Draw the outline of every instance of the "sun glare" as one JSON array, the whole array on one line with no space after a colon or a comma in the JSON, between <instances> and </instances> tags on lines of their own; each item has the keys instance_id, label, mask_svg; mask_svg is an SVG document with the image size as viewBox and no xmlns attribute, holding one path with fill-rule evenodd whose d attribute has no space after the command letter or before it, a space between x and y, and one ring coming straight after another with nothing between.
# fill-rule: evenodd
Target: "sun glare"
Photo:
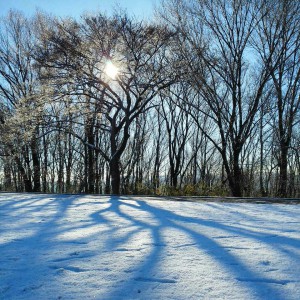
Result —
<instances>
[{"instance_id":1,"label":"sun glare","mask_svg":"<svg viewBox=\"0 0 300 300\"><path fill-rule=\"evenodd\" d=\"M118 74L118 69L111 61L107 61L105 68L105 72L110 78L115 79L116 79L116 78Z\"/></svg>"}]
</instances>

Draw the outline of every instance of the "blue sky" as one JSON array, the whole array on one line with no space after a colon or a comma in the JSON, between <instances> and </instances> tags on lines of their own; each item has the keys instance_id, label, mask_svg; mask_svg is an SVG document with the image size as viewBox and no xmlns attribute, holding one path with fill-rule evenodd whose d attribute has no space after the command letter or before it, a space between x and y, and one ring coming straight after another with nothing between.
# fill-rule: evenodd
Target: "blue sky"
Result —
<instances>
[{"instance_id":1,"label":"blue sky","mask_svg":"<svg viewBox=\"0 0 300 300\"><path fill-rule=\"evenodd\" d=\"M146 19L151 17L153 12L153 4L158 2L158 0L89 0L0 0L0 16L6 15L9 9L17 9L24 12L26 15L31 16L38 9L59 16L68 16L79 17L84 12L103 11L101 12L111 13L116 5L126 9L129 14L132 14L140 18L144 18Z\"/></svg>"}]
</instances>

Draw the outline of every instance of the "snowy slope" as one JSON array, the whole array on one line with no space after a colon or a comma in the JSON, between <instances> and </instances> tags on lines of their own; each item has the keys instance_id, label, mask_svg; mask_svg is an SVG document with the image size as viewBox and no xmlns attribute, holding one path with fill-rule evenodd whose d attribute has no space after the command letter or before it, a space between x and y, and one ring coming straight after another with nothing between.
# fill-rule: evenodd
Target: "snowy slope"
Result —
<instances>
[{"instance_id":1,"label":"snowy slope","mask_svg":"<svg viewBox=\"0 0 300 300\"><path fill-rule=\"evenodd\" d=\"M161 201L144 198L140 202L139 198L55 195L0 194L0 299L181 299L300 299L300 205L227 203L201 203Z\"/></svg>"}]
</instances>

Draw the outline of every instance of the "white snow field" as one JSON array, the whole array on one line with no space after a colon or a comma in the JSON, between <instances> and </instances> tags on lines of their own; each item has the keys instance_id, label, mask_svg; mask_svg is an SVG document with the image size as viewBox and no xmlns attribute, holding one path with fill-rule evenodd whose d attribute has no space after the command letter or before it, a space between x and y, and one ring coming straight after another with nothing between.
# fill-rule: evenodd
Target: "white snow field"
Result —
<instances>
[{"instance_id":1,"label":"white snow field","mask_svg":"<svg viewBox=\"0 0 300 300\"><path fill-rule=\"evenodd\" d=\"M183 202L143 197L134 197L62 195L0 194L0 299L144 299L272 299L300 299L300 205L199 202Z\"/></svg>"}]
</instances>

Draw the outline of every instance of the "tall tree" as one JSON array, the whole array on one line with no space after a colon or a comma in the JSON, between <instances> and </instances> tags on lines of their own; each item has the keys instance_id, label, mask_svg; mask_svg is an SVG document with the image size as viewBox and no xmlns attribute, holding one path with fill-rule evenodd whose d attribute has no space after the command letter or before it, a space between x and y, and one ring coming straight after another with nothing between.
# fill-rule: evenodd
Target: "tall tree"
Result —
<instances>
[{"instance_id":1,"label":"tall tree","mask_svg":"<svg viewBox=\"0 0 300 300\"><path fill-rule=\"evenodd\" d=\"M34 39L32 23L24 17L21 13L17 12L11 11L6 18L1 20L0 45L0 95L2 115L1 135L1 139L4 155L9 155L13 157L23 178L26 191L40 191L41 187L40 180L41 175L38 143L39 129L37 100L41 95L41 90L33 64L31 53L34 43ZM27 166L23 165L23 160L25 161ZM31 169L33 169L33 175L31 176Z\"/></svg>"},{"instance_id":2,"label":"tall tree","mask_svg":"<svg viewBox=\"0 0 300 300\"><path fill-rule=\"evenodd\" d=\"M257 113L261 104L262 94L269 77L269 70L257 67L249 55L251 47L250 41L257 23L260 10L259 1L235 0L231 1L221 0L188 1L182 0L165 1L165 8L169 10L169 14L164 13L166 22L179 31L179 51L182 57L182 66L186 68L189 75L186 79L202 97L202 101L190 104L209 117L217 126L218 134L212 135L206 134L207 138L211 141L221 154L229 185L233 196L243 196L243 188L241 154L246 142L249 138L257 120Z\"/></svg>"},{"instance_id":3,"label":"tall tree","mask_svg":"<svg viewBox=\"0 0 300 300\"><path fill-rule=\"evenodd\" d=\"M279 170L279 185L277 195L283 197L287 197L288 173L288 156L290 149L294 129L299 123L297 116L299 110L300 100L300 34L299 30L300 24L300 2L292 0L290 1L283 0L275 3L274 1L265 1L261 9L261 21L256 25L258 37L254 43L260 57L262 65L269 71L272 79L273 101L276 108L276 113L274 116L274 126L279 152L278 162Z\"/></svg>"},{"instance_id":4,"label":"tall tree","mask_svg":"<svg viewBox=\"0 0 300 300\"><path fill-rule=\"evenodd\" d=\"M127 145L130 134L130 125L139 115L149 109L159 91L171 85L177 79L171 72L171 66L168 44L169 46L174 34L164 26L156 25L149 25L131 20L126 16L117 15L110 18L100 15L90 17L86 17L81 25L73 20L55 21L55 26L50 27L41 34L42 47L37 50L37 59L44 70L47 80L52 79L57 86L61 94L66 93L65 88L67 84L72 86L72 95L84 95L92 101L98 102L99 112L101 116L99 125L104 134L109 135L110 147L110 153L105 152L100 146L85 140L85 144L101 154L109 164L111 181L112 193L119 194L121 176L120 159Z\"/></svg>"}]
</instances>

